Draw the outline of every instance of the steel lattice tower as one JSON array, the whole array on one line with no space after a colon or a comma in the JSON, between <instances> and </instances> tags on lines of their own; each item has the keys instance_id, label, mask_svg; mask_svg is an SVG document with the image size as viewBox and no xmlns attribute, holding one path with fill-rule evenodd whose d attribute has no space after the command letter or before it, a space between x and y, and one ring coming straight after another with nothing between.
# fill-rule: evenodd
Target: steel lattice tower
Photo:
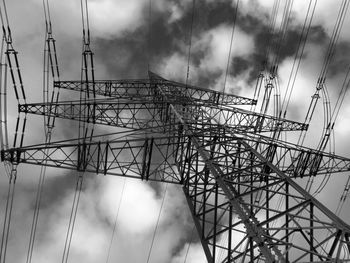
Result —
<instances>
[{"instance_id":1,"label":"steel lattice tower","mask_svg":"<svg viewBox=\"0 0 350 263\"><path fill-rule=\"evenodd\" d=\"M92 136L86 134L74 139L6 149L1 152L1 160L10 162L15 166L20 163L34 164L95 173L137 178L143 180L174 183L182 186L208 262L350 262L350 227L299 185L294 179L350 170L350 159L289 143L279 139L280 132L306 130L308 125L242 109L236 105L255 105L255 100L170 81L149 71L149 79L106 81L54 81L54 87L80 92L84 100L22 104L18 106L19 112L76 120L88 126L92 124L106 125L116 127L115 133Z\"/></svg>"}]
</instances>

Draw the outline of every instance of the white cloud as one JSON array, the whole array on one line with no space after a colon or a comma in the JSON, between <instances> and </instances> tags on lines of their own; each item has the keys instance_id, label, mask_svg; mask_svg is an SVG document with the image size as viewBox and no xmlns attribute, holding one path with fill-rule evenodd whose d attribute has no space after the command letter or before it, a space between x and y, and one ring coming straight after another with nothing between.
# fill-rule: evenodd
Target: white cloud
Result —
<instances>
[{"instance_id":1,"label":"white cloud","mask_svg":"<svg viewBox=\"0 0 350 263\"><path fill-rule=\"evenodd\" d=\"M185 78L187 71L187 60L186 56L178 52L176 52L164 59L159 68L156 69L159 74L169 79L183 81Z\"/></svg>"},{"instance_id":2,"label":"white cloud","mask_svg":"<svg viewBox=\"0 0 350 263\"><path fill-rule=\"evenodd\" d=\"M100 37L111 37L119 35L119 36L124 32L132 32L139 27L145 23L145 19L143 11L145 7L149 2L145 0L120 0L116 1L112 0L95 0L89 2L89 13L91 21L91 25L94 30L93 35Z\"/></svg>"},{"instance_id":3,"label":"white cloud","mask_svg":"<svg viewBox=\"0 0 350 263\"><path fill-rule=\"evenodd\" d=\"M123 179L107 177L86 181L86 188L82 196L71 251L72 261L97 262L106 255L117 208L121 195ZM118 230L113 249L113 259L117 258L119 262L141 262L147 254L161 203L161 199L148 184L132 180L127 182L117 223ZM43 34L42 0L33 0L29 1L11 0L8 5L15 46L20 51L19 55L25 86L28 92L29 102L40 100L41 94ZM188 210L181 191L169 187L159 226L152 258L155 262L183 262L187 248L186 244L182 244L183 236L188 237L191 223ZM91 27L93 36L109 39L122 36L126 32L133 32L148 22L148 0L131 0L95 0L89 2ZM64 78L79 78L81 49L81 36L82 32L79 1L63 0L50 1L54 31L57 41L62 70ZM57 189L62 196L61 201L41 209L38 237L35 253L36 262L47 262L61 257L73 194L66 189ZM191 62L190 71L191 84L195 84L201 72L212 73L218 71L222 73L213 87L217 89L222 87L223 75L226 69L232 26L224 23L199 35L194 34L192 50L193 54L204 52L197 65ZM13 263L19 258L25 259L31 221L36 182L38 178L39 169L26 165L20 165L18 181L19 186L16 197L11 246L9 256ZM316 77L318 63L315 67L322 50L308 45L303 70L300 70L292 100L295 107L306 107L316 83L312 78ZM187 47L184 43L178 52L173 52L166 58L160 59L158 71L168 79L184 80L187 72ZM153 2L156 11L167 12L169 25L182 19L186 10L191 7L192 0L186 0L179 2L158 0ZM248 57L255 49L253 36L236 27L233 43L232 56ZM337 10L333 1L319 1L314 22L326 26L328 33L332 28ZM241 1L240 11L256 16L267 23L266 14L271 9L273 1L260 0L260 5L254 5L255 1ZM41 126L37 117L29 116L28 136L29 140L25 142L30 144L35 140L44 140L39 130ZM200 244L192 244L186 262L193 263L205 262L205 258ZM343 142L347 140L349 107L345 107L337 126ZM245 87L249 69L235 78L229 78L227 88ZM295 1L294 10L297 21L302 21L305 10L305 1ZM285 84L286 80L283 76L287 75L292 61L288 58L280 64L281 84ZM56 133L62 138L66 132L68 121L57 121ZM11 133L14 129L17 106L14 102L10 112L9 129ZM4 197L7 181L1 168L1 197ZM46 175L60 177L65 173L57 169L50 169ZM183 248L173 259L173 250ZM343 30L342 39L348 39L349 35ZM346 143L342 144L342 151L347 154ZM97 61L99 68L104 68L103 61ZM1 211L4 211L4 198L1 199ZM118 59L120 64L126 64L127 60ZM141 253L133 253L137 248Z\"/></svg>"},{"instance_id":4,"label":"white cloud","mask_svg":"<svg viewBox=\"0 0 350 263\"><path fill-rule=\"evenodd\" d=\"M134 180L128 180L126 184L118 219L119 227L126 231L132 235L141 234L147 232L155 223L160 207L160 201L156 198L155 193L150 186L140 181ZM116 213L120 198L116 199L116 193L121 192L122 183L121 180L113 180L107 178L108 182L104 183L100 193L101 194L99 206L101 210L107 217L110 223L114 223Z\"/></svg>"},{"instance_id":5,"label":"white cloud","mask_svg":"<svg viewBox=\"0 0 350 263\"><path fill-rule=\"evenodd\" d=\"M212 72L218 70L225 71L230 47L230 42L232 31L232 26L222 24L217 27L205 32L200 36L194 40L193 45L193 52L204 51L206 55L204 57L201 61L199 66L200 70ZM238 56L246 56L250 54L254 51L254 41L253 37L244 32L237 26L235 29L231 53L231 58Z\"/></svg>"}]
</instances>

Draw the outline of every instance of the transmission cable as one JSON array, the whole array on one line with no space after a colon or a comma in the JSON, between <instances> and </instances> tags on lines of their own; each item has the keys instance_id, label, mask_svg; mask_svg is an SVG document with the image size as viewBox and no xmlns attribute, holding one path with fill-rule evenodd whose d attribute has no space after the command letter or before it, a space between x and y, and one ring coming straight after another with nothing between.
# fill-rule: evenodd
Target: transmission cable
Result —
<instances>
[{"instance_id":1,"label":"transmission cable","mask_svg":"<svg viewBox=\"0 0 350 263\"><path fill-rule=\"evenodd\" d=\"M161 215L163 208L164 202L166 195L167 191L168 183L166 183L161 204L159 211L157 220L155 228L153 234L151 244L148 255L147 262L148 263L150 259L153 247L156 234L160 220Z\"/></svg>"},{"instance_id":2,"label":"transmission cable","mask_svg":"<svg viewBox=\"0 0 350 263\"><path fill-rule=\"evenodd\" d=\"M85 107L82 105L86 103L86 99L90 97L89 82L89 71L90 71L93 88L93 98L95 98L95 90L93 58L93 54L90 48L90 33L89 24L88 5L87 0L80 0L81 8L81 12L83 32L83 36L81 78L81 84L85 79L86 89L86 93L83 92L83 86L80 95L80 112L84 117L88 114L85 112L89 110ZM63 255L62 259L62 263L67 263L68 259L76 220L80 197L82 189L84 175L85 171L77 175L77 179L74 197L69 222L65 243ZM89 124L87 126L83 118L79 118L83 120L79 122L79 140L82 145L86 145L86 141L88 137ZM87 153L81 153L78 157L78 169L82 171L86 170L87 161L86 156L87 158ZM93 123L89 138L91 144L93 136L94 128L94 120ZM90 149L89 148L85 150L88 154Z\"/></svg>"},{"instance_id":3,"label":"transmission cable","mask_svg":"<svg viewBox=\"0 0 350 263\"><path fill-rule=\"evenodd\" d=\"M7 92L8 94L7 87L7 73L8 73L6 60L5 62L4 59L5 39L3 36L1 44L0 57L0 80L1 78L0 87L0 125L1 131L0 138L1 146L1 150L4 150L9 148L9 140L7 124L8 124L7 117ZM11 173L11 166L10 162L5 161L4 164L5 171L8 178L9 180ZM1 11L0 14L1 16ZM3 69L4 66L4 71Z\"/></svg>"},{"instance_id":4,"label":"transmission cable","mask_svg":"<svg viewBox=\"0 0 350 263\"><path fill-rule=\"evenodd\" d=\"M49 4L48 0L43 0L44 18L45 18L46 32L44 54L43 82L43 98L45 102L50 102L50 106L48 110L50 115L52 111L52 104L58 102L59 94L59 88L55 95L55 85L52 91L51 102L49 99L49 93L50 71L52 76L53 81L59 81L59 74L56 50L55 41L52 35L52 27L50 11ZM46 160L44 160L41 167L37 189L35 205L32 222L29 243L26 262L31 263L32 259L37 228L44 185L46 172ZM48 144L51 142L52 131L54 126L55 117L48 117L46 121L46 117L44 118L45 138L45 143ZM44 159L46 154L45 152L43 157Z\"/></svg>"},{"instance_id":5,"label":"transmission cable","mask_svg":"<svg viewBox=\"0 0 350 263\"><path fill-rule=\"evenodd\" d=\"M336 24L333 30L332 37L328 49L326 58L318 80L320 86L314 95L315 97L314 107L312 112L312 114L314 110L319 96L320 89L323 95L324 115L323 130L321 138L317 147L317 150L320 152L324 151L327 145L329 145L329 151L334 153L335 143L332 139L334 136L334 129L335 119L339 110L337 107L341 106L339 103L343 94L344 87L344 83L346 83L347 73L346 75L341 92L340 93L335 107L332 113L331 109L328 91L325 81L326 75L328 71L331 60L336 50L335 48L340 35L341 30L343 25L348 8L349 2L345 0L342 3L340 10L339 10ZM327 184L330 178L330 173L326 173L321 183L315 191L314 194L315 195L319 194L324 188ZM314 180L309 178L309 182L311 181L309 187L310 189ZM338 112L334 116L334 111ZM332 165L329 162L328 166ZM303 140L305 138L305 132Z\"/></svg>"},{"instance_id":6,"label":"transmission cable","mask_svg":"<svg viewBox=\"0 0 350 263\"><path fill-rule=\"evenodd\" d=\"M272 11L270 15L269 24L267 33L267 37L265 43L265 47L263 59L262 64L262 68L259 74L255 88L254 93L253 99L258 100L260 96L260 94L265 78L266 70L269 64L270 48L271 50L272 40L272 34L273 36L276 21L277 13L279 6L280 0L275 0L273 6ZM255 111L257 106L257 102L256 104L252 105L250 109L251 111Z\"/></svg>"},{"instance_id":7,"label":"transmission cable","mask_svg":"<svg viewBox=\"0 0 350 263\"><path fill-rule=\"evenodd\" d=\"M343 192L339 201L337 207L335 214L339 215L342 210L343 207L347 198L349 197L350 189L350 176L348 176L348 178L344 188Z\"/></svg>"},{"instance_id":8,"label":"transmission cable","mask_svg":"<svg viewBox=\"0 0 350 263\"><path fill-rule=\"evenodd\" d=\"M69 222L64 245L64 249L62 259L62 263L67 263L68 261L71 243L75 225L77 214L83 183L84 173L77 173L77 178L73 202L70 215Z\"/></svg>"},{"instance_id":9,"label":"transmission cable","mask_svg":"<svg viewBox=\"0 0 350 263\"><path fill-rule=\"evenodd\" d=\"M184 261L182 262L186 263L187 261L187 259L189 252L192 242L192 240L195 230L195 226L193 226L190 237L190 242L188 243L184 259Z\"/></svg>"},{"instance_id":10,"label":"transmission cable","mask_svg":"<svg viewBox=\"0 0 350 263\"><path fill-rule=\"evenodd\" d=\"M315 94L312 97L307 113L305 117L304 124L309 124L313 116L318 100L320 96L319 94L321 90L325 87L325 81L326 75L328 71L330 62L334 55L337 42L339 38L340 34L348 8L349 4L348 0L343 0L339 9L337 19L333 29L332 35L330 39L328 47L324 61L317 82ZM301 146L304 142L306 136L306 132L305 130L300 133L297 144Z\"/></svg>"},{"instance_id":11,"label":"transmission cable","mask_svg":"<svg viewBox=\"0 0 350 263\"><path fill-rule=\"evenodd\" d=\"M15 166L12 166L11 177L10 175L9 181L8 190L5 209L5 217L3 223L3 228L1 240L0 259L0 263L5 263L6 261L6 256L8 244L9 236L11 221L13 206L15 191L16 182L17 176L17 170Z\"/></svg>"},{"instance_id":12,"label":"transmission cable","mask_svg":"<svg viewBox=\"0 0 350 263\"><path fill-rule=\"evenodd\" d=\"M232 30L230 42L229 52L227 61L226 70L223 87L223 94L225 93L226 85L227 78L230 66L230 62L231 58L232 47L234 35L236 24L237 16L238 12L239 0L237 0L236 3L233 20ZM222 99L224 99L224 96L222 96Z\"/></svg>"},{"instance_id":13,"label":"transmission cable","mask_svg":"<svg viewBox=\"0 0 350 263\"><path fill-rule=\"evenodd\" d=\"M121 196L119 200L117 211L115 218L114 223L112 234L110 241L110 242L107 255L106 262L107 263L109 262L111 249L112 248L112 244L115 236L116 230L117 222L119 215L121 204L123 199L124 193L126 182L126 178L124 177L122 189L121 194Z\"/></svg>"},{"instance_id":14,"label":"transmission cable","mask_svg":"<svg viewBox=\"0 0 350 263\"><path fill-rule=\"evenodd\" d=\"M26 104L26 97L19 65L18 55L13 46L11 33L5 0L2 0L0 4L0 16L3 32L3 40L2 44L6 43L6 56L5 69L6 69L4 81L7 82L7 69L8 69L11 77L12 83L18 105L22 102ZM17 163L15 164L9 164L6 168L9 173L9 182L3 226L3 229L1 238L0 259L0 263L5 263L8 244L12 213L15 191L15 185L17 178ZM13 143L13 148L17 147L21 148L23 144L26 125L26 113L24 116L24 120L21 122L21 114L18 114ZM6 94L0 97L4 98L5 106L1 105L4 109L4 113L7 114L7 97ZM2 145L0 146L8 147L8 142L7 131L5 131L5 143L1 139ZM7 84L5 82L4 86L4 92L7 93ZM7 130L7 123L5 123L4 129ZM1 52L3 50L4 45L2 45ZM1 60L3 55L1 53ZM4 120L7 122L6 117ZM20 89L17 89L19 85Z\"/></svg>"},{"instance_id":15,"label":"transmission cable","mask_svg":"<svg viewBox=\"0 0 350 263\"><path fill-rule=\"evenodd\" d=\"M189 73L190 69L191 51L192 42L193 28L194 21L195 5L195 0L192 0L192 9L191 20L189 36L188 51L187 71L185 85L187 88L188 84L189 77L190 71Z\"/></svg>"},{"instance_id":16,"label":"transmission cable","mask_svg":"<svg viewBox=\"0 0 350 263\"><path fill-rule=\"evenodd\" d=\"M314 1L314 4L311 9L311 7L313 0L310 0L309 3L306 15L304 21L298 44L297 51L295 54L293 63L291 71L289 77L281 108L281 114L284 109L284 112L282 116L284 118L285 118L290 101L292 93L294 89L296 78L297 77L300 66L304 52L308 36L310 31L311 25L314 15L317 3L317 1L318 0ZM306 29L306 33L304 35L304 33ZM311 10L311 14L310 16L310 12ZM301 52L300 50L301 47Z\"/></svg>"},{"instance_id":17,"label":"transmission cable","mask_svg":"<svg viewBox=\"0 0 350 263\"><path fill-rule=\"evenodd\" d=\"M344 79L341 90L339 94L335 105L332 113L331 120L335 123L338 117L339 113L344 101L344 99L349 89L350 85L350 63L348 66L347 72Z\"/></svg>"},{"instance_id":18,"label":"transmission cable","mask_svg":"<svg viewBox=\"0 0 350 263\"><path fill-rule=\"evenodd\" d=\"M152 55L151 49L152 35L152 0L149 0L149 9L148 28L148 38L147 42L148 46L148 61L147 68L148 66L148 71L150 71L151 65L150 66Z\"/></svg>"}]
</instances>

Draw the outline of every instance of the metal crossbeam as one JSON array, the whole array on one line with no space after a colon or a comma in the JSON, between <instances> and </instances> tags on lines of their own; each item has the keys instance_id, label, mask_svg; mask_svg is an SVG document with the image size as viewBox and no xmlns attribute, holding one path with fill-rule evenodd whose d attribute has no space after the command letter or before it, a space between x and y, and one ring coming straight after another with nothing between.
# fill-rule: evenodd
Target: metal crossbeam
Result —
<instances>
[{"instance_id":1,"label":"metal crossbeam","mask_svg":"<svg viewBox=\"0 0 350 263\"><path fill-rule=\"evenodd\" d=\"M227 125L246 132L267 132L279 130L286 131L294 131L307 129L307 125L300 123L275 117L247 111L242 109L232 107L228 108L217 105L208 104L207 102L198 102L190 100L180 100L173 97L166 101L159 100L154 94L151 98L121 99L117 98L109 99L100 99L84 101L68 101L53 103L35 103L19 105L19 112L56 117L92 123L131 128L159 127L163 125L162 120L166 118L174 119L174 115L171 115L169 109L170 104L176 106L177 110L182 112L182 116L188 123L199 124L211 122L215 120L223 125Z\"/></svg>"},{"instance_id":2,"label":"metal crossbeam","mask_svg":"<svg viewBox=\"0 0 350 263\"><path fill-rule=\"evenodd\" d=\"M154 80L144 79L139 79L135 80L95 80L94 82L74 81L60 81L54 82L54 87L82 92L95 93L95 94L108 97L129 98L151 96L154 94ZM168 81L157 76L159 83L167 84L167 92L179 98L188 97L192 100L225 105L256 105L256 100L231 94L228 94L212 90L183 84L171 81Z\"/></svg>"}]
</instances>

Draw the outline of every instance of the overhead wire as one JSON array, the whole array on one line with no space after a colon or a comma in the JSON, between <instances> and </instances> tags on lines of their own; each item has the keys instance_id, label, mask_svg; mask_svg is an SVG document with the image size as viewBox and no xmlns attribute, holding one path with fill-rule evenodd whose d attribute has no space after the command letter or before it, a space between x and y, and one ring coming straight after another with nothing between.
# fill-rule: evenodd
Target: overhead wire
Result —
<instances>
[{"instance_id":1,"label":"overhead wire","mask_svg":"<svg viewBox=\"0 0 350 263\"><path fill-rule=\"evenodd\" d=\"M340 36L340 32L341 32L350 2L346 0L343 0L339 9L335 25L333 29L331 38L328 47L326 55L318 80L318 85L315 93L313 96L307 115L307 117L309 113L309 123L315 110L317 102L320 97L320 91L322 94L324 115L323 124L323 129L321 137L317 147L317 151L321 152L325 151L327 145L330 153L334 153L335 149L334 132L334 128L336 117L335 112L340 112L336 108L340 106L339 104L342 93L343 87L338 96L338 99L335 107L332 111L331 107L328 90L325 81L327 73L329 69L330 64L336 50L336 45ZM324 189L328 182L330 178L330 173L326 173L318 187L315 189L313 194L316 195L320 193ZM306 186L309 191L313 185L314 178L309 178L308 183ZM304 132L301 142L305 141L306 132ZM298 144L300 139L302 137L299 137ZM332 165L329 162L328 166ZM303 134L301 132L300 136ZM345 78L347 78L347 74Z\"/></svg>"},{"instance_id":2,"label":"overhead wire","mask_svg":"<svg viewBox=\"0 0 350 263\"><path fill-rule=\"evenodd\" d=\"M112 235L109 244L109 246L107 254L106 263L108 263L109 262L112 245L113 241L115 237L116 232L117 222L119 215L120 209L124 194L124 192L126 184L126 178L124 178L123 183L121 194L119 201L115 218L114 222L113 227Z\"/></svg>"},{"instance_id":3,"label":"overhead wire","mask_svg":"<svg viewBox=\"0 0 350 263\"><path fill-rule=\"evenodd\" d=\"M340 110L343 104L345 98L349 89L350 85L350 65L348 65L348 68L343 82L342 87L337 99L336 103L332 112L332 114L331 119L335 122L337 119L339 115Z\"/></svg>"},{"instance_id":4,"label":"overhead wire","mask_svg":"<svg viewBox=\"0 0 350 263\"><path fill-rule=\"evenodd\" d=\"M300 34L297 50L295 54L291 72L290 72L281 108L281 115L284 119L287 113L287 109L288 109L292 93L294 89L296 78L298 74L300 66L303 56L308 37L313 19L317 3L317 0L310 0L309 3L304 21L301 33ZM313 1L314 5L312 6Z\"/></svg>"},{"instance_id":5,"label":"overhead wire","mask_svg":"<svg viewBox=\"0 0 350 263\"><path fill-rule=\"evenodd\" d=\"M269 57L271 45L272 37L275 26L276 19L278 7L279 5L279 0L275 0L272 9L272 11L269 17L269 22L266 40L265 43L265 47L262 64L262 67L258 76L256 84L254 91L253 100L258 100L260 96L260 94L263 84L265 80L266 70L269 64ZM251 111L255 111L257 106L257 103L253 105L252 104L250 109Z\"/></svg>"},{"instance_id":6,"label":"overhead wire","mask_svg":"<svg viewBox=\"0 0 350 263\"><path fill-rule=\"evenodd\" d=\"M1 147L9 148L7 128L7 117L3 116L3 114L7 114L7 72L9 72L11 77L13 89L14 90L16 99L18 104L22 103L26 103L26 97L21 74L17 52L14 48L5 0L0 1L0 15L3 37L1 52L5 50L5 62L3 65L3 52L1 55L1 67L5 66L4 73L4 80L1 79L1 102L5 104L1 106L1 118L4 122L1 123L1 136L5 136L1 141ZM4 216L3 229L1 237L0 259L0 263L6 263L6 258L9 238L12 214L15 192L15 188L17 177L17 162L5 164L5 169L7 172L9 181L5 212ZM23 147L27 116L25 113L22 121L22 114L18 114L13 141L13 147Z\"/></svg>"},{"instance_id":7,"label":"overhead wire","mask_svg":"<svg viewBox=\"0 0 350 263\"><path fill-rule=\"evenodd\" d=\"M80 0L83 35L81 71L81 81L80 104L80 113L83 114L83 117L88 116L88 109L82 105L90 98L90 92L89 85L92 84L93 90L93 98L96 98L95 87L94 67L93 58L93 54L90 47L90 31L89 24L88 5L87 0ZM62 263L67 263L69 258L70 249L71 245L76 221L79 204L87 162L86 158L89 151L89 148L84 151L81 151L78 155L78 170L83 172L77 173L77 180L69 222L66 236L62 258ZM83 120L79 120L79 132L78 130L79 141L81 145L85 145L87 138L92 141L94 130L94 121L91 128L85 123L84 118L80 118ZM83 84L85 84L86 92L83 89ZM90 129L90 135L88 134Z\"/></svg>"},{"instance_id":8,"label":"overhead wire","mask_svg":"<svg viewBox=\"0 0 350 263\"><path fill-rule=\"evenodd\" d=\"M152 0L149 0L149 7L148 27L148 37L147 41L148 49L148 58L147 56L148 61L147 65L148 69L148 71L150 71L151 65L150 66L151 62L152 54L151 48L152 36Z\"/></svg>"},{"instance_id":9,"label":"overhead wire","mask_svg":"<svg viewBox=\"0 0 350 263\"><path fill-rule=\"evenodd\" d=\"M280 88L277 75L277 71L280 60L282 50L282 46L286 38L288 28L292 11L294 0L290 0L285 2L283 9L282 19L278 30L276 40L273 40L272 35L276 24L280 2L275 0L273 11L271 16L270 31L270 39L265 56L266 62L264 70L258 80L257 85L262 86L265 82L265 90L263 100L260 111L261 113L266 114L268 109L269 101L271 96L272 88L274 91L274 106L273 108L274 116L281 118L280 111L282 107L280 99ZM266 195L263 195L265 190L259 190L255 197L254 203L264 205L268 205L269 201L271 198L266 191ZM273 133L271 142L272 142L280 137L282 131L278 126ZM277 210L282 205L283 197L279 195ZM259 183L259 188L264 184L268 184L268 175L265 180ZM266 67L269 65L269 73L266 73ZM271 66L269 63L271 56ZM273 49L275 52L271 55ZM255 91L254 96L257 95ZM256 214L259 210L257 208Z\"/></svg>"},{"instance_id":10,"label":"overhead wire","mask_svg":"<svg viewBox=\"0 0 350 263\"><path fill-rule=\"evenodd\" d=\"M153 234L151 244L150 246L148 255L147 260L146 262L149 263L151 256L152 251L155 239L157 230L159 225L160 220L162 211L163 209L164 202L166 195L167 191L168 183L166 183L164 193L163 191L163 195L161 205L159 211L155 228L153 232Z\"/></svg>"},{"instance_id":11,"label":"overhead wire","mask_svg":"<svg viewBox=\"0 0 350 263\"><path fill-rule=\"evenodd\" d=\"M73 200L73 202L70 215L68 227L65 240L63 253L62 258L62 263L67 263L69 258L70 249L76 221L79 204L83 183L84 173L77 173L77 178L75 190Z\"/></svg>"},{"instance_id":12,"label":"overhead wire","mask_svg":"<svg viewBox=\"0 0 350 263\"><path fill-rule=\"evenodd\" d=\"M286 9L290 1L287 1L285 5L281 23L280 27L277 33L277 38L274 37L280 3L280 1L278 0L274 2L274 5L270 19L270 25L268 35L267 47L265 51L265 59L263 63L263 70L259 76L257 84L258 90L259 88L258 94L260 94L260 90L263 85L265 89L260 109L260 113L266 114L269 107L272 91L274 89L274 105L275 111L277 111L276 106L280 105L279 104L279 88L277 84L277 66L276 55L278 52L275 53L271 50L278 50L281 43L281 38L283 35L283 30L285 29L285 25L284 21L289 20L286 17ZM267 70L268 66L270 68L268 73ZM256 95L256 92L253 94Z\"/></svg>"},{"instance_id":13,"label":"overhead wire","mask_svg":"<svg viewBox=\"0 0 350 263\"><path fill-rule=\"evenodd\" d=\"M52 109L52 104L58 102L59 94L59 88L56 93L54 85L51 94L51 101L49 96L50 90L49 91L50 82L50 71L53 81L59 81L59 73L57 57L56 51L55 40L52 35L52 26L49 3L48 0L43 0L44 17L45 21L46 29L44 49L44 56L43 79L43 96L44 102L51 102L48 111L50 113L46 115L51 115ZM33 255L36 233L38 225L38 221L40 212L41 201L43 193L46 171L45 160L42 166L41 166L37 189L34 211L27 254L26 262L31 263ZM45 143L50 143L53 129L55 121L55 117L44 118L45 139Z\"/></svg>"},{"instance_id":14,"label":"overhead wire","mask_svg":"<svg viewBox=\"0 0 350 263\"><path fill-rule=\"evenodd\" d=\"M270 55L272 47L273 41L273 36L275 28L279 6L280 4L280 0L275 0L272 9L271 13L269 17L269 22L266 40L264 44L265 44L265 48L263 56L262 67L258 76L254 92L253 99L255 100L259 100L260 95L262 88L264 84L268 78L267 73L267 69L270 65ZM256 104L252 105L250 109L251 111L255 111L257 106L257 102Z\"/></svg>"},{"instance_id":15,"label":"overhead wire","mask_svg":"<svg viewBox=\"0 0 350 263\"><path fill-rule=\"evenodd\" d=\"M225 92L227 79L229 71L231 59L232 47L234 35L236 24L237 17L238 13L239 0L236 0L236 4L234 13L232 29L230 41L229 52L227 62L226 69L223 86L223 90L222 93L224 94ZM224 96L221 97L224 98Z\"/></svg>"},{"instance_id":16,"label":"overhead wire","mask_svg":"<svg viewBox=\"0 0 350 263\"><path fill-rule=\"evenodd\" d=\"M7 75L8 73L6 60L5 62L4 59L5 40L5 36L3 36L2 39L1 43L0 58L0 144L1 150L4 150L9 148L9 140L8 131L7 124L8 126L7 115L7 95L8 91L7 84ZM8 178L10 178L11 172L11 164L8 162L4 162L4 164L5 172ZM1 16L1 11L0 14Z\"/></svg>"},{"instance_id":17,"label":"overhead wire","mask_svg":"<svg viewBox=\"0 0 350 263\"><path fill-rule=\"evenodd\" d=\"M10 174L8 189L6 201L4 218L3 225L3 229L1 238L0 259L0 263L4 263L6 262L6 258L8 245L9 237L11 222L13 206L15 193L15 189L17 176L17 170L16 166L12 166L11 175Z\"/></svg>"},{"instance_id":18,"label":"overhead wire","mask_svg":"<svg viewBox=\"0 0 350 263\"><path fill-rule=\"evenodd\" d=\"M335 25L334 25L331 37L328 46L326 53L319 76L317 81L316 90L313 96L308 109L305 117L304 124L309 124L313 116L318 100L320 97L320 91L325 88L325 83L326 75L329 69L329 66L335 52L336 45L338 41L340 34L344 21L348 8L350 2L346 0L343 0L339 9ZM304 142L306 135L306 131L302 131L299 136L297 144L301 146Z\"/></svg>"},{"instance_id":19,"label":"overhead wire","mask_svg":"<svg viewBox=\"0 0 350 263\"><path fill-rule=\"evenodd\" d=\"M342 87L336 102L331 118L334 122L335 123L338 117L345 98L350 86L350 65L349 65L343 82ZM336 210L336 214L340 214L344 205L344 204L347 199L349 195L350 185L350 177L349 175L347 181L345 184L344 189L342 193Z\"/></svg>"},{"instance_id":20,"label":"overhead wire","mask_svg":"<svg viewBox=\"0 0 350 263\"><path fill-rule=\"evenodd\" d=\"M191 53L192 42L193 28L194 23L195 9L195 0L192 0L192 9L191 18L190 29L188 43L188 52L187 69L185 85L186 87L188 86L188 82L190 73L190 69Z\"/></svg>"},{"instance_id":21,"label":"overhead wire","mask_svg":"<svg viewBox=\"0 0 350 263\"><path fill-rule=\"evenodd\" d=\"M276 51L274 55L274 59L272 64L272 68L270 70L270 78L273 85L274 91L274 116L281 117L279 113L281 108L281 104L279 80L277 74L281 56L282 46L285 41L290 20L292 10L294 2L294 0L287 0L284 6L281 24L279 29L278 36L277 40L275 44L275 49ZM278 137L281 131L277 131Z\"/></svg>"},{"instance_id":22,"label":"overhead wire","mask_svg":"<svg viewBox=\"0 0 350 263\"><path fill-rule=\"evenodd\" d=\"M350 192L350 176L348 176L348 178L341 196L336 209L335 214L339 215L342 210L345 203L345 202L349 196Z\"/></svg>"},{"instance_id":23,"label":"overhead wire","mask_svg":"<svg viewBox=\"0 0 350 263\"><path fill-rule=\"evenodd\" d=\"M277 32L277 36L275 41L273 41L273 50L276 51L272 53L272 62L270 68L269 75L266 79L265 94L264 98L266 98L266 102L264 110L260 111L266 114L271 94L273 88L274 95L273 100L274 100L273 111L274 116L279 117L279 112L281 107L280 94L280 88L277 74L281 56L282 46L284 42L286 37L293 5L295 0L289 0L285 2L283 9L282 18L280 23L279 28ZM278 137L281 131L277 131ZM275 16L277 17L278 12Z\"/></svg>"},{"instance_id":24,"label":"overhead wire","mask_svg":"<svg viewBox=\"0 0 350 263\"><path fill-rule=\"evenodd\" d=\"M81 83L80 102L80 111L84 116L88 116L88 108L84 106L83 100L85 103L87 99L90 99L90 83L92 87L93 98L96 98L95 85L94 62L93 57L93 53L90 47L91 42L90 35L89 21L88 6L87 0L80 0L81 8L81 12L83 28L82 52L81 73ZM85 122L79 121L79 137L83 143L87 138L88 130L91 129L91 136L93 135L94 125L94 121L91 128ZM86 92L83 91L85 85Z\"/></svg>"},{"instance_id":25,"label":"overhead wire","mask_svg":"<svg viewBox=\"0 0 350 263\"><path fill-rule=\"evenodd\" d=\"M192 240L194 234L195 228L195 227L194 225L191 232L190 241L189 243L188 243L184 259L184 261L182 262L186 263L187 261L188 256L190 248L191 248Z\"/></svg>"}]
</instances>

